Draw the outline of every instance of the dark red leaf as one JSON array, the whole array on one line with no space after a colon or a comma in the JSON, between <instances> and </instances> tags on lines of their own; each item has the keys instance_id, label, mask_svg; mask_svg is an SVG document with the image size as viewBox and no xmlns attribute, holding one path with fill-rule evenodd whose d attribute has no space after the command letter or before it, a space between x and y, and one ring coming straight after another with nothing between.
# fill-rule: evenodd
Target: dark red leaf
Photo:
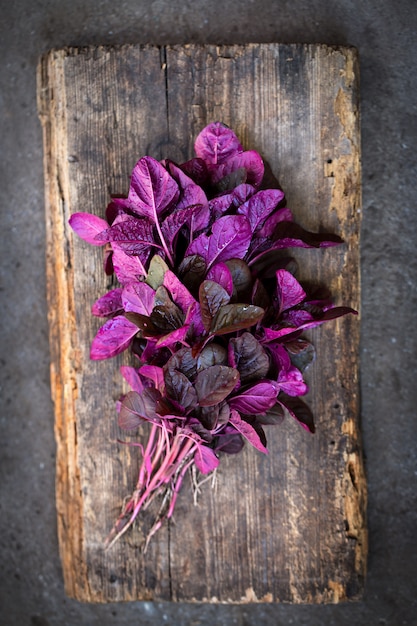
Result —
<instances>
[{"instance_id":1,"label":"dark red leaf","mask_svg":"<svg viewBox=\"0 0 417 626\"><path fill-rule=\"evenodd\" d=\"M198 373L195 384L195 388L197 392L199 404L202 406L212 406L221 402L231 393L239 379L239 373L236 369L221 365L214 365Z\"/></svg>"}]
</instances>

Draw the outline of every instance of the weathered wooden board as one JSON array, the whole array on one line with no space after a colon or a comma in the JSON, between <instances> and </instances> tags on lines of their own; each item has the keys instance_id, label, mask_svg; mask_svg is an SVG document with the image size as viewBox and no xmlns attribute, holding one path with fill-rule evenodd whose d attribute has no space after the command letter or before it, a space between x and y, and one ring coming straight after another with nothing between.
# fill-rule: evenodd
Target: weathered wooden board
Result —
<instances>
[{"instance_id":1,"label":"weathered wooden board","mask_svg":"<svg viewBox=\"0 0 417 626\"><path fill-rule=\"evenodd\" d=\"M273 45L88 48L51 51L39 65L39 110L44 132L47 236L47 264L52 386L56 414L58 531L66 589L71 597L94 602L143 599L220 602L334 602L360 596L366 567L366 491L359 434L358 319L350 315L311 332L319 357L307 375L312 389L307 399L316 417L317 433L312 437L291 420L268 430L269 457L247 448L241 456L223 458L214 487L209 482L203 485L198 507L193 505L190 485L186 480L178 501L174 522L159 531L144 557L141 551L141 531L136 528L106 553L102 544L137 476L138 451L119 444L114 403L122 389L118 358L108 362L89 362L89 346L100 323L89 314L90 305L111 286L101 271L102 253L72 235L67 220L75 210L102 214L111 194L127 194L130 173L137 159L146 154L183 161L192 156L194 137L210 121L221 120L234 128L245 147L259 150L278 178L299 223L312 230L324 229L341 235L346 243L338 248L296 252L302 268L301 278L327 283L339 303L359 307L360 151L357 56L353 49L310 45Z\"/></svg>"}]
</instances>

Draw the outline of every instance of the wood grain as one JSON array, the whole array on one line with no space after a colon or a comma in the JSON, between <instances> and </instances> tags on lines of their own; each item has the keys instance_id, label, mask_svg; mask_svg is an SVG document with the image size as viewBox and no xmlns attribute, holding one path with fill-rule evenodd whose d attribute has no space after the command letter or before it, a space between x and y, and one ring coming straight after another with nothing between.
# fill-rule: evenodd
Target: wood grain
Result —
<instances>
[{"instance_id":1,"label":"wood grain","mask_svg":"<svg viewBox=\"0 0 417 626\"><path fill-rule=\"evenodd\" d=\"M357 54L353 49L310 45L251 45L244 46L100 47L52 51L40 60L38 81L39 111L44 133L47 236L47 267L52 389L56 414L58 531L66 590L72 598L94 602L146 599L219 602L336 602L360 597L367 565L366 494L359 426L359 320L351 315L310 332L319 356L307 375L311 390L307 399L316 417L317 433L311 437L292 420L267 431L270 453L267 457L248 447L239 457L223 457L215 482L202 485L198 506L193 505L190 482L185 482L177 504L174 522L159 531L145 556L141 549L143 534L139 525L107 553L102 544L123 502L135 483L138 461L136 450L117 443L118 433L114 403L122 391L119 357L108 362L89 362L89 346L100 323L88 313L92 303L112 285L101 270L102 252L71 235L67 220L73 212L84 211L102 215L110 194L127 194L131 169L144 154L181 161L192 156L195 136L209 121L220 120L234 128L245 147L259 150L279 180L297 220L307 229L334 231L346 240L339 248L297 251L302 279L329 285L338 302L359 308L359 239L361 208Z\"/></svg>"}]
</instances>

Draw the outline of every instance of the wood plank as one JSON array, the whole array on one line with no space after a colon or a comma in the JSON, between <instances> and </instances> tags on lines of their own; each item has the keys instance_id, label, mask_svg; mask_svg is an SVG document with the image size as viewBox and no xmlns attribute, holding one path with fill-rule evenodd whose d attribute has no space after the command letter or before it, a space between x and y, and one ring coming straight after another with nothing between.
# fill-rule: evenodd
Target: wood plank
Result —
<instances>
[{"instance_id":1,"label":"wood plank","mask_svg":"<svg viewBox=\"0 0 417 626\"><path fill-rule=\"evenodd\" d=\"M100 47L52 51L40 60L38 88L40 116L44 132L47 236L47 258L52 390L56 413L58 531L66 590L71 597L96 602L143 599L220 602L333 602L360 597L366 568L366 492L359 427L359 318L346 317L310 332L319 357L307 376L311 389L307 399L316 417L317 433L312 437L289 420L267 432L270 454L267 458L248 447L241 456L223 458L214 484L203 485L198 506L192 504L191 486L186 480L177 504L174 522L161 529L143 556L141 527L137 527L106 553L103 548L104 539L134 482L139 460L135 450L119 444L114 404L122 389L118 358L106 363L88 361L89 347L99 323L88 314L91 304L112 285L100 271L102 253L72 236L67 221L72 212L84 211L102 215L110 194L126 194L132 165L144 154L184 160L192 156L194 137L209 121L222 120L236 131L245 147L259 150L279 180L298 221L308 229L336 232L346 240L339 248L297 252L303 279L326 283L341 303L359 308L359 237L361 210L357 55L353 49L310 45L255 44L242 46Z\"/></svg>"}]
</instances>

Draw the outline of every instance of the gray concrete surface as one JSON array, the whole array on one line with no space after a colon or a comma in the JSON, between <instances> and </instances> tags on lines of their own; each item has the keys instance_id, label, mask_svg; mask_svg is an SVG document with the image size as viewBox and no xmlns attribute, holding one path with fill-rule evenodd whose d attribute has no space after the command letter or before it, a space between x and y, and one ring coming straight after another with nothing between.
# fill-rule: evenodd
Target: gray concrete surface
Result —
<instances>
[{"instance_id":1,"label":"gray concrete surface","mask_svg":"<svg viewBox=\"0 0 417 626\"><path fill-rule=\"evenodd\" d=\"M258 0L121 0L117 2L106 0L1 0L0 120L1 156L0 214L1 252L1 408L0 624L5 626L122 625L149 624L196 625L348 625L417 625L416 456L416 333L415 329L417 213L416 200L416 54L417 4L412 0ZM364 599L359 603L327 606L256 605L240 606L203 606L139 603L99 606L82 604L64 597L55 526L53 413L50 398L45 286L43 181L41 130L37 117L35 93L35 70L39 55L53 46L126 43L176 43L313 42L356 45L361 58L362 138L363 149L362 316L361 370L363 431L369 489L370 556L368 581Z\"/></svg>"}]
</instances>

